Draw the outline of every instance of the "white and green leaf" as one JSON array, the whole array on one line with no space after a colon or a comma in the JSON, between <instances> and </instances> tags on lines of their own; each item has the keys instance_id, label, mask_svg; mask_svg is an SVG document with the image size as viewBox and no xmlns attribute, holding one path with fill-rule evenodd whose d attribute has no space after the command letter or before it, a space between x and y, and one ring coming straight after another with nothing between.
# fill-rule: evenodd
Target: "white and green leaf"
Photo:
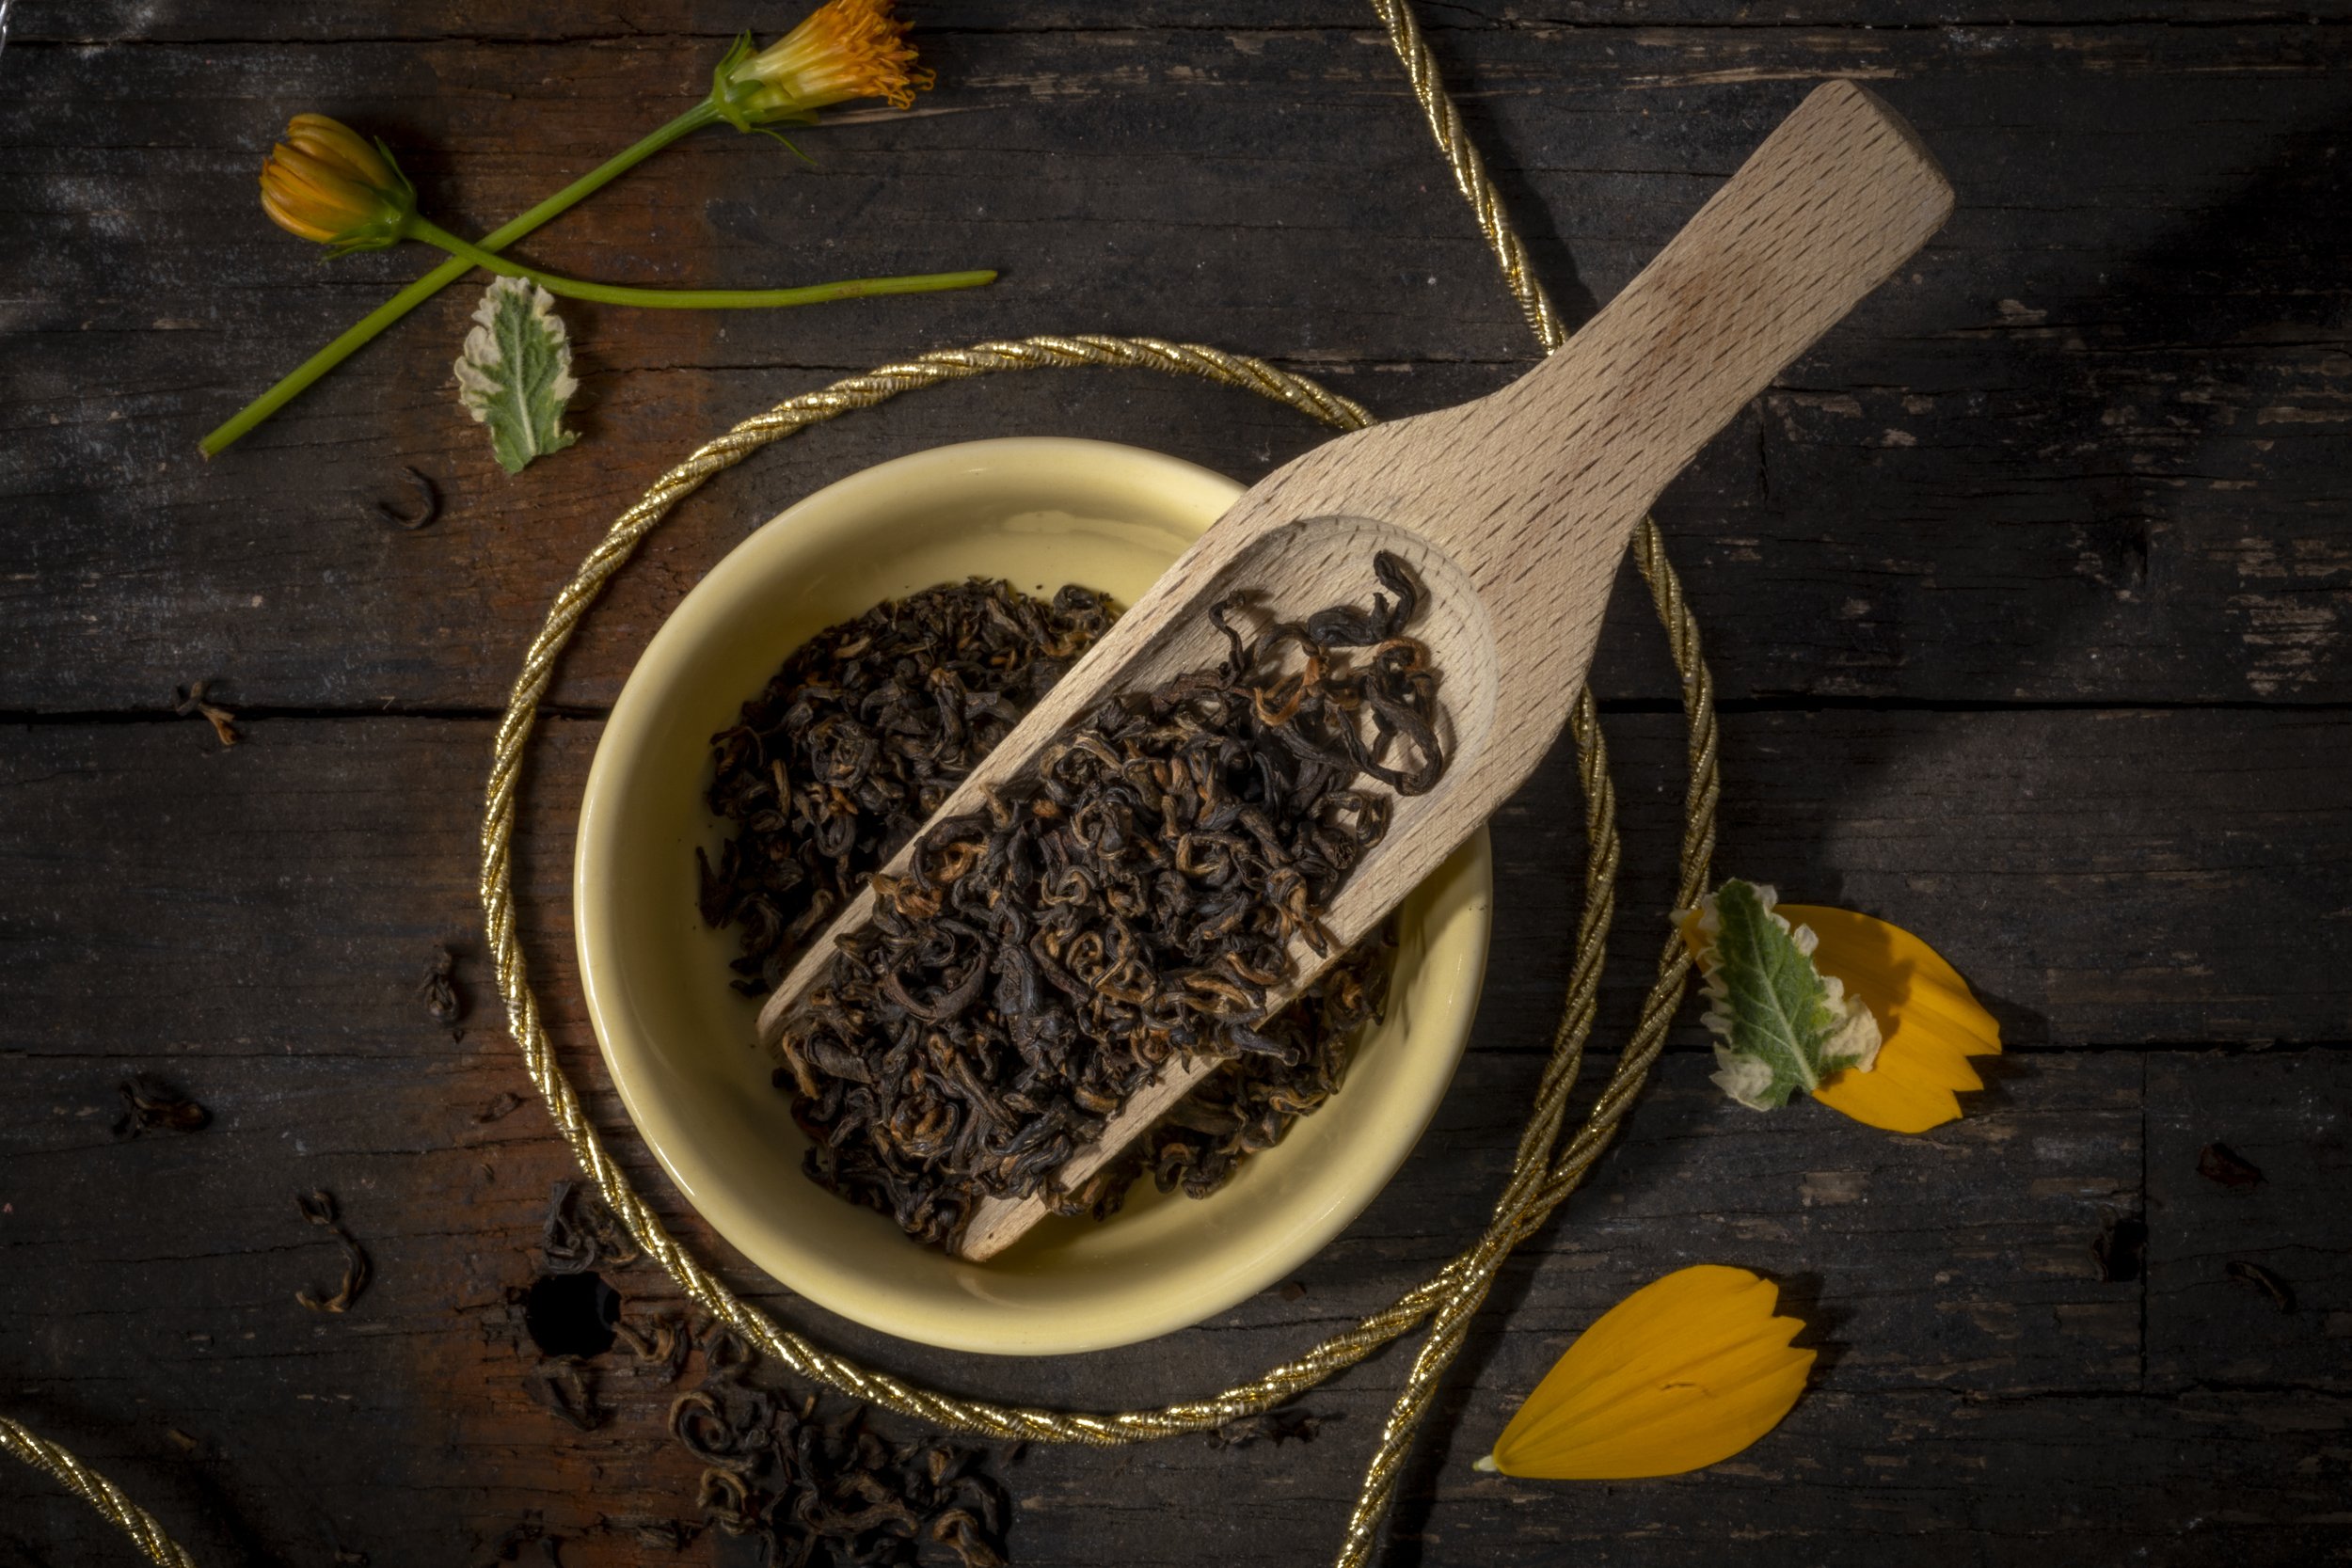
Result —
<instances>
[{"instance_id":1,"label":"white and green leaf","mask_svg":"<svg viewBox=\"0 0 2352 1568\"><path fill-rule=\"evenodd\" d=\"M1809 927L1794 927L1774 911L1774 890L1733 879L1701 899L1691 928L1709 1006L1701 1022L1717 1037L1715 1082L1737 1101L1759 1110L1782 1106L1797 1088L1812 1092L1831 1074L1848 1069L1870 1070L1882 1040L1878 1022L1859 998L1848 996L1840 980L1820 974L1812 958L1819 941Z\"/></svg>"},{"instance_id":2,"label":"white and green leaf","mask_svg":"<svg viewBox=\"0 0 2352 1568\"><path fill-rule=\"evenodd\" d=\"M562 420L568 400L577 389L566 329L553 311L553 297L536 283L501 276L492 280L474 314L474 322L453 368L463 406L489 431L496 458L509 474L519 473L532 460L573 444L578 436L563 428Z\"/></svg>"}]
</instances>

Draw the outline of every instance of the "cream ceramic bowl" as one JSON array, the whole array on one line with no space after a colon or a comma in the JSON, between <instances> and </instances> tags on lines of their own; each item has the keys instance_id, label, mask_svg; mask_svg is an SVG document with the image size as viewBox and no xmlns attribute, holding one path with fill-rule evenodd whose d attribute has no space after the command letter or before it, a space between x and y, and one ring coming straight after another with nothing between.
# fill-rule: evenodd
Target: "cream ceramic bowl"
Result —
<instances>
[{"instance_id":1,"label":"cream ceramic bowl","mask_svg":"<svg viewBox=\"0 0 2352 1568\"><path fill-rule=\"evenodd\" d=\"M805 638L883 599L974 575L1000 577L1033 594L1078 581L1131 603L1241 492L1231 480L1161 454L1088 440L1007 438L927 451L866 470L812 495L744 540L684 600L655 636L614 706L589 775L577 842L574 890L579 953L590 1012L613 1080L638 1130L696 1210L746 1256L787 1288L859 1323L938 1347L1000 1354L1075 1353L1132 1342L1195 1323L1282 1279L1358 1215L1402 1163L1438 1103L1465 1045L1486 961L1491 897L1491 857L1482 832L1406 904L1390 1016L1363 1044L1339 1093L1206 1201L1160 1196L1147 1179L1109 1222L1050 1221L985 1266L961 1262L906 1240L888 1219L820 1190L802 1173L805 1144L753 1041L756 1006L728 987L734 936L706 928L697 915L694 847L717 851L719 833L701 799L710 777L708 740Z\"/></svg>"}]
</instances>

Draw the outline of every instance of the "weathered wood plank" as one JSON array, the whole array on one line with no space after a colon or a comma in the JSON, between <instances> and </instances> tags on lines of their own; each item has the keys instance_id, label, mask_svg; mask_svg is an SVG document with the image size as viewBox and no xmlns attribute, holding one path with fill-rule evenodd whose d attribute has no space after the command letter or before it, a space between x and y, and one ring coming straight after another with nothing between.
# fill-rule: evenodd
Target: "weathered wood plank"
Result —
<instances>
[{"instance_id":1,"label":"weathered wood plank","mask_svg":"<svg viewBox=\"0 0 2352 1568\"><path fill-rule=\"evenodd\" d=\"M2328 1472L2351 1410L2318 1355L2263 1393L2228 1387L2231 1349L2210 1338L2179 1348L2185 1378L2141 1386L2141 1285L2100 1282L2088 1247L2106 1216L2139 1202L2140 1134L2217 1088L2260 1097L2236 1069L2259 1061L2341 1101L2352 1055L2310 1052L2225 1063L2193 1085L2166 1085L2128 1053L2038 1058L2004 1076L1999 1101L1926 1139L1894 1138L1809 1106L1767 1118L1730 1104L1706 1083L1703 1058L1674 1056L1592 1185L1513 1267L1445 1404L1451 1440L1418 1460L1401 1528L1468 1561L1540 1562L1562 1544L1621 1538L1627 1561L1671 1562L1704 1542L1757 1535L1758 1560L1867 1562L1888 1536L1981 1541L1981 1560L2024 1560L2029 1544L2149 1543L2164 1562L2267 1560L2341 1541L2341 1497ZM373 1061L215 1055L176 1064L218 1117L204 1134L114 1144L103 1133L113 1077L138 1056L0 1060L8 1102L28 1110L5 1128L10 1213L0 1225L0 1312L39 1326L9 1367L12 1405L74 1441L167 1513L208 1560L319 1560L340 1547L386 1562L464 1560L526 1517L575 1541L567 1563L639 1561L609 1520L682 1511L691 1469L660 1434L668 1393L608 1368L599 1387L615 1419L583 1436L530 1402L520 1384L529 1354L501 1295L531 1277L539 1214L564 1157L534 1107L483 1127L476 1106L521 1080L505 1059L417 1060L393 1080ZM1779 1433L1735 1464L1671 1483L1561 1489L1476 1478L1466 1467L1522 1392L1590 1318L1637 1283L1696 1259L1749 1263L1782 1276L1827 1353L1816 1389ZM1407 1170L1349 1234L1302 1272L1303 1297L1270 1291L1212 1325L1124 1352L1038 1362L946 1356L883 1341L772 1293L769 1302L830 1342L975 1392L1082 1403L1184 1395L1268 1361L1374 1306L1457 1246L1496 1186L1533 1062L1474 1057ZM1308 1400L1335 1421L1313 1446L1220 1453L1190 1441L1117 1454L1036 1449L1009 1475L1023 1501L1019 1561L1312 1560L1337 1528L1357 1464L1405 1369L1391 1353ZM329 1185L377 1259L377 1282L348 1319L313 1319L290 1299L333 1261L305 1232L287 1194ZM98 1530L17 1471L0 1472L0 1530L79 1561ZM2335 1174L2275 1162L2269 1200L2308 1236ZM2234 1247L2235 1214L2157 1212L2158 1248ZM638 1310L672 1298L643 1264L611 1275ZM1232 1519L1200 1504L1217 1494L1244 1500Z\"/></svg>"},{"instance_id":2,"label":"weathered wood plank","mask_svg":"<svg viewBox=\"0 0 2352 1568\"><path fill-rule=\"evenodd\" d=\"M1810 898L1872 911L1925 933L1973 979L2018 1047L2112 1045L2187 1039L2341 1040L2352 979L2352 934L2341 914L2352 847L2325 832L2352 756L2352 725L2293 713L1833 713L1731 715L1725 721L1722 866ZM435 1032L411 993L434 943L473 930L474 820L490 743L487 721L252 721L246 743L223 753L201 722L19 727L0 753L0 907L7 972L0 1045L43 1055L155 1037L172 1048L397 1056L433 1049ZM1581 875L1582 835L1568 758L1557 755L1496 821L1499 912L1480 1048L1540 1048L1558 1003ZM1626 819L1626 879L1609 1017L1629 1019L1662 939L1679 816L1683 740L1675 716L1629 713L1611 721ZM568 894L570 826L596 726L556 721L532 776L519 885L550 1006L574 1013ZM477 951L465 977L485 986Z\"/></svg>"},{"instance_id":3,"label":"weathered wood plank","mask_svg":"<svg viewBox=\"0 0 2352 1568\"><path fill-rule=\"evenodd\" d=\"M2352 1077L2342 1053L2255 1055L2166 1053L2148 1062L2149 1386L2159 1389L2298 1385L2342 1391L2352 1386L2352 1216L2343 1200L2350 1169L2346 1128L2352 1125ZM2259 1185L2234 1189L2199 1173L2201 1152L2221 1143L2261 1172ZM2291 1293L2292 1310L2282 1310L2261 1288L2226 1275L2232 1262L2251 1263L2274 1275Z\"/></svg>"},{"instance_id":4,"label":"weathered wood plank","mask_svg":"<svg viewBox=\"0 0 2352 1568\"><path fill-rule=\"evenodd\" d=\"M590 444L508 483L448 397L445 370L469 302L458 291L227 459L199 463L193 438L416 266L412 258L355 258L328 270L249 214L254 159L292 109L324 107L389 133L437 205L460 222L491 223L665 112L706 71L710 39L660 32L550 46L519 88L515 51L453 42L24 49L0 108L0 204L36 284L0 304L0 477L20 560L0 589L0 709L145 709L202 667L265 705L479 707L495 703L534 613L609 517L691 444L778 397L919 347L1042 329L1157 332L1275 354L1392 413L1437 405L1496 385L1529 350L1377 38L1358 28L1230 36L1215 27L1091 34L977 28L939 39L943 114L818 133L809 171L765 144L713 133L533 243L548 263L632 277L744 279L993 261L1009 269L993 292L726 320L580 310ZM1725 691L1947 699L2343 701L2352 696L2351 566L2339 533L2352 353L2344 332L2348 178L2326 151L2352 110L2351 30L2255 24L2183 29L1483 28L1444 37L1474 119L1554 284L1571 304L1613 291L1815 76L1872 77L1948 157L1963 208L1922 264L1788 375L1661 508L1711 632ZM721 482L619 589L618 618L647 627L743 528L824 479L918 443L1044 428L1143 440L1253 478L1313 434L1236 396L1083 374L923 395L923 408L860 420ZM364 510L415 463L450 500L434 531L396 540ZM574 660L563 700L609 702L635 644ZM1626 653L1620 628L1596 679L1613 696L1662 690L1660 665Z\"/></svg>"},{"instance_id":5,"label":"weathered wood plank","mask_svg":"<svg viewBox=\"0 0 2352 1568\"><path fill-rule=\"evenodd\" d=\"M730 10L662 0L571 5L553 14L524 0L417 4L397 0L342 0L332 5L272 5L266 0L215 0L198 10L153 11L133 0L70 6L25 0L16 32L25 43L187 42L453 39L558 42L697 33L722 40L734 36ZM1749 27L1868 27L2080 25L2081 8L2054 0L1965 8L1947 0L1880 0L1860 23L1854 8L1816 0L1727 7L1689 0L1635 6L1624 0L1555 0L1540 5L1448 0L1421 8L1421 25L1433 36L1502 28L1542 34L1576 27L1653 31L1671 26L1737 24ZM1098 36L1171 28L1259 31L1364 31L1374 24L1362 0L1140 0L1109 12L1080 0L958 0L907 8L928 40L967 31L1075 32ZM2102 24L2321 24L2345 20L2343 6L2258 6L2221 0L2136 0L2136 4L2101 8ZM789 8L759 20L767 26L787 25L798 14Z\"/></svg>"}]
</instances>

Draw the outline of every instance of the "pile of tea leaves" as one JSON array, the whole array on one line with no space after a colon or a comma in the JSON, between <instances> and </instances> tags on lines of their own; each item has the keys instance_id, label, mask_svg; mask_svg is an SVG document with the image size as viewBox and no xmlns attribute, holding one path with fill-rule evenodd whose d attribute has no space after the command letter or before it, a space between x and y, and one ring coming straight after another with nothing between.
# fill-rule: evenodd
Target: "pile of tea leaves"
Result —
<instances>
[{"instance_id":1,"label":"pile of tea leaves","mask_svg":"<svg viewBox=\"0 0 2352 1568\"><path fill-rule=\"evenodd\" d=\"M699 1338L707 1371L700 1384L673 1402L671 1433L704 1465L697 1502L705 1522L732 1536L753 1538L769 1568L912 1568L953 1562L963 1568L1005 1568L1011 1498L986 1468L984 1451L930 1438L897 1444L870 1426L862 1406L825 1410L814 1394L796 1402L753 1379L756 1356L739 1336L723 1323L711 1323Z\"/></svg>"},{"instance_id":2,"label":"pile of tea leaves","mask_svg":"<svg viewBox=\"0 0 2352 1568\"><path fill-rule=\"evenodd\" d=\"M1436 731L1435 677L1421 643L1405 635L1421 595L1398 561L1382 554L1371 609L1341 604L1296 623L1270 618L1239 594L1211 611L1230 648L1222 664L1104 702L1044 751L1030 776L927 834L904 877L876 879L873 919L839 942L823 978L788 1018L779 1045L796 1117L814 1141L810 1171L823 1185L887 1212L917 1240L950 1245L980 1199L1042 1195L1059 1210L1107 1210L1144 1165L1166 1186L1204 1194L1337 1086L1355 1031L1380 1010L1388 957L1381 945L1336 966L1287 1014L1266 1022L1263 1008L1295 974L1292 943L1328 952L1320 913L1387 828L1391 795L1432 788L1445 762ZM1152 1075L1174 1059L1205 1056L1232 1063L1217 1083L1165 1121L1136 1157L1075 1193L1058 1190L1054 1175Z\"/></svg>"},{"instance_id":3,"label":"pile of tea leaves","mask_svg":"<svg viewBox=\"0 0 2352 1568\"><path fill-rule=\"evenodd\" d=\"M914 834L970 771L1106 630L1117 611L1107 598L1081 587L1064 587L1049 604L1024 595L1005 582L974 579L879 604L856 619L820 630L787 659L760 694L742 705L739 723L713 737L716 768L708 807L733 828L715 868L698 847L701 917L711 926L739 928L737 989L755 996L772 990L803 949Z\"/></svg>"},{"instance_id":4,"label":"pile of tea leaves","mask_svg":"<svg viewBox=\"0 0 2352 1568\"><path fill-rule=\"evenodd\" d=\"M811 638L742 710L740 724L717 736L710 808L733 828L715 867L699 852L704 919L739 927L739 988L754 994L771 990L824 926L903 845L981 758L1107 628L1116 611L1106 597L1071 586L1044 603L998 581L973 579L886 602ZM1117 1210L1129 1185L1148 1170L1160 1189L1204 1197L1338 1088L1361 1029L1384 1010L1392 952L1384 933L1360 945L1261 1031L1280 1049L1241 1056L1207 1078L1183 1104L1057 1207L1104 1215ZM794 1114L814 1139L807 1170L822 1185L896 1215L904 1185L872 1178L839 1117L848 1096L801 1095L797 1076L780 1069L777 1086L795 1095ZM954 713L932 693L952 689L965 695Z\"/></svg>"}]
</instances>

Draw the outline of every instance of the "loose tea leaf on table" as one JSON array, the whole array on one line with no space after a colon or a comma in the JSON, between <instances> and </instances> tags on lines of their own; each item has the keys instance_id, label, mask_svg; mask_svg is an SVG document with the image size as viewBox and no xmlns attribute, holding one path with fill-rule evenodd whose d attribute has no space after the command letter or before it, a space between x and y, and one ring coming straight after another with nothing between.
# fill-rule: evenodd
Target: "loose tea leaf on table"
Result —
<instances>
[{"instance_id":1,"label":"loose tea leaf on table","mask_svg":"<svg viewBox=\"0 0 2352 1568\"><path fill-rule=\"evenodd\" d=\"M620 1220L594 1191L568 1178L554 1181L541 1236L543 1271L553 1275L580 1274L604 1266L627 1266L641 1256L635 1242Z\"/></svg>"},{"instance_id":2,"label":"loose tea leaf on table","mask_svg":"<svg viewBox=\"0 0 2352 1568\"><path fill-rule=\"evenodd\" d=\"M2237 1154L2226 1145L2217 1141L2206 1145L2201 1149L2197 1166L2199 1175L2235 1191L2249 1191L2261 1184L2264 1179L2260 1169Z\"/></svg>"},{"instance_id":3,"label":"loose tea leaf on table","mask_svg":"<svg viewBox=\"0 0 2352 1568\"><path fill-rule=\"evenodd\" d=\"M209 722L223 748L235 747L242 737L234 726L235 715L228 708L210 699L209 693L214 683L200 679L188 687L175 689L174 714L184 717L200 715Z\"/></svg>"},{"instance_id":4,"label":"loose tea leaf on table","mask_svg":"<svg viewBox=\"0 0 2352 1568\"><path fill-rule=\"evenodd\" d=\"M2265 1294L2280 1313L2290 1314L2295 1310L2296 1299L2292 1287L2279 1275L2261 1265L2243 1259L2232 1259L2225 1265L2224 1277Z\"/></svg>"},{"instance_id":5,"label":"loose tea leaf on table","mask_svg":"<svg viewBox=\"0 0 2352 1568\"><path fill-rule=\"evenodd\" d=\"M416 531L427 527L437 518L442 504L438 491L429 477L413 466L405 466L402 471L410 494L410 507L405 511L389 499L378 499L373 504L373 512L384 520L408 531Z\"/></svg>"},{"instance_id":6,"label":"loose tea leaf on table","mask_svg":"<svg viewBox=\"0 0 2352 1568\"><path fill-rule=\"evenodd\" d=\"M872 920L840 938L822 979L786 1020L779 1049L818 1181L889 1214L918 1241L950 1244L979 1199L1045 1195L1062 1210L1102 1208L1113 1182L1059 1194L1054 1176L1164 1066L1202 1056L1311 1068L1306 1079L1254 1101L1247 1091L1178 1110L1169 1124L1210 1139L1206 1150L1181 1137L1152 1146L1162 1182L1205 1191L1230 1167L1221 1154L1263 1147L1337 1084L1330 1061L1309 1048L1334 1023L1350 1030L1377 1012L1369 959L1339 966L1302 999L1306 1022L1269 1023L1264 1008L1297 971L1292 944L1329 953L1322 912L1388 828L1391 794L1424 794L1443 772L1434 673L1422 644L1406 634L1422 596L1399 560L1383 552L1372 563L1384 594L1287 622L1233 594L1209 611L1230 650L1222 664L1104 700L1043 750L1030 774L926 833L903 877L875 877Z\"/></svg>"},{"instance_id":7,"label":"loose tea leaf on table","mask_svg":"<svg viewBox=\"0 0 2352 1568\"><path fill-rule=\"evenodd\" d=\"M296 1301L312 1311L327 1314L342 1314L350 1309L370 1280L373 1266L367 1254L340 1218L338 1205L332 1194L322 1189L295 1196L297 1207L304 1218L313 1225L328 1230L342 1247L344 1257L344 1272L339 1287L330 1294L324 1295L309 1290L297 1291Z\"/></svg>"},{"instance_id":8,"label":"loose tea leaf on table","mask_svg":"<svg viewBox=\"0 0 2352 1568\"><path fill-rule=\"evenodd\" d=\"M157 1076L140 1070L121 1082L117 1088L125 1109L112 1129L116 1138L129 1140L150 1131L190 1132L199 1131L211 1124L210 1110Z\"/></svg>"},{"instance_id":9,"label":"loose tea leaf on table","mask_svg":"<svg viewBox=\"0 0 2352 1568\"><path fill-rule=\"evenodd\" d=\"M429 1017L437 1024L447 1027L461 1022L466 1010L465 997L454 982L456 957L445 946L437 945L425 974L417 990L418 999L424 1004Z\"/></svg>"},{"instance_id":10,"label":"loose tea leaf on table","mask_svg":"<svg viewBox=\"0 0 2352 1568\"><path fill-rule=\"evenodd\" d=\"M525 1386L534 1401L582 1432L597 1430L610 1418L612 1413L596 1402L592 1371L581 1358L572 1356L549 1356L529 1370Z\"/></svg>"}]
</instances>

